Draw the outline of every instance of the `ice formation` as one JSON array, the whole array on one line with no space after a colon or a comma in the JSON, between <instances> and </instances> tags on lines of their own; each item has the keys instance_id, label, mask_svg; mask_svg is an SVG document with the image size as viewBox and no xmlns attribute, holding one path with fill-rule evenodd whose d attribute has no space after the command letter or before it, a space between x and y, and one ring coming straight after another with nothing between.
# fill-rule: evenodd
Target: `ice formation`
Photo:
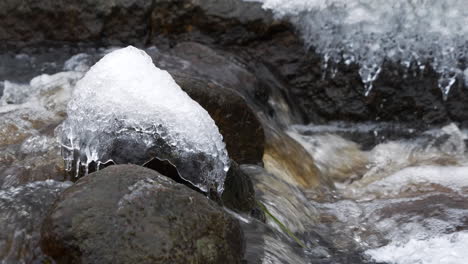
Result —
<instances>
[{"instance_id":1,"label":"ice formation","mask_svg":"<svg viewBox=\"0 0 468 264\"><path fill-rule=\"evenodd\" d=\"M130 163L142 161L132 157L150 153L161 159L166 159L176 165L182 177L204 191L213 186L217 186L218 192L222 191L225 177L229 164L225 145L216 125L207 112L187 95L175 82L169 73L154 66L151 58L142 50L129 46L129 47L113 51L96 63L77 84L67 108L68 118L57 132L64 149L63 155L69 170L84 168L85 172L92 162L99 164L112 160L117 163ZM116 155L120 156L119 160L114 159Z\"/></svg>"},{"instance_id":2,"label":"ice formation","mask_svg":"<svg viewBox=\"0 0 468 264\"><path fill-rule=\"evenodd\" d=\"M468 11L465 0L322 0L245 0L262 2L264 8L273 10L276 15L282 17L288 17L300 30L307 45L315 48L317 52L323 55L325 68L337 63L343 62L348 65L356 62L360 67L359 73L365 86L364 94L368 95L372 88L372 84L377 78L382 68L384 61L399 63L408 69L424 70L426 65L430 65L440 76L439 87L442 91L445 100L448 96L450 89L458 76L462 76L466 59L468 28ZM337 70L332 69L332 73Z\"/></svg>"}]
</instances>

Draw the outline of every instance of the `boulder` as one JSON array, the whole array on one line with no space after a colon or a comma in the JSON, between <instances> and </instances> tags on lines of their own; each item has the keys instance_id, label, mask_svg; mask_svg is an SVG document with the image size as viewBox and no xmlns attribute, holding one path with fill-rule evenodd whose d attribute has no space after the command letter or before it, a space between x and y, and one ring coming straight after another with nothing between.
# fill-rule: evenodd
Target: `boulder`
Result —
<instances>
[{"instance_id":1,"label":"boulder","mask_svg":"<svg viewBox=\"0 0 468 264\"><path fill-rule=\"evenodd\" d=\"M232 90L224 88L212 82L203 79L181 74L175 74L174 78L181 88L188 93L191 98L199 103L210 115L218 127L225 143L230 158L239 163L257 164L262 162L264 146L264 135L263 128L256 116L244 99L239 94Z\"/></svg>"},{"instance_id":2,"label":"boulder","mask_svg":"<svg viewBox=\"0 0 468 264\"><path fill-rule=\"evenodd\" d=\"M58 263L188 263L240 263L243 256L243 235L238 222L232 218L214 203L202 195L154 171L134 165L116 165L88 175L80 179L60 197L43 224L41 246L44 252Z\"/></svg>"},{"instance_id":3,"label":"boulder","mask_svg":"<svg viewBox=\"0 0 468 264\"><path fill-rule=\"evenodd\" d=\"M182 42L165 52L182 59L185 63L181 70L176 68L172 71L181 71L185 73L189 72L196 76L202 76L224 87L234 90L243 96L251 107L257 112L261 111L283 124L288 124L302 122L302 118L297 108L292 102L288 88L275 71L274 67L270 67L257 58L254 51L251 53L241 49L232 52L222 47L212 47L198 43L192 42Z\"/></svg>"}]
</instances>

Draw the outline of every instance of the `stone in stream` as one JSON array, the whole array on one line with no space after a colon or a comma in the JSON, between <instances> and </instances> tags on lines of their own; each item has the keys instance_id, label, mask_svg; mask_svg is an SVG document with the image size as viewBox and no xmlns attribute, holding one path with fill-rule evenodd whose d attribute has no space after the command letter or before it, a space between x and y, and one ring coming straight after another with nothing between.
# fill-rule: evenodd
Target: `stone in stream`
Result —
<instances>
[{"instance_id":1,"label":"stone in stream","mask_svg":"<svg viewBox=\"0 0 468 264\"><path fill-rule=\"evenodd\" d=\"M50 180L31 183L18 187L13 187L0 190L0 263L7 264L20 264L33 263L33 261L43 258L39 245L41 225L43 220L56 199L62 191L70 186L70 181L65 183Z\"/></svg>"},{"instance_id":2,"label":"stone in stream","mask_svg":"<svg viewBox=\"0 0 468 264\"><path fill-rule=\"evenodd\" d=\"M223 136L223 139L226 144L226 148L231 159L241 164L257 164L261 163L264 149L264 135L263 128L256 116L244 99L236 92L230 89L225 88L203 78L198 78L188 75L177 73L173 75L175 80L181 87L191 98L199 103L208 112L215 122Z\"/></svg>"},{"instance_id":3,"label":"stone in stream","mask_svg":"<svg viewBox=\"0 0 468 264\"><path fill-rule=\"evenodd\" d=\"M230 170L228 171L225 183L225 189L221 197L223 202L225 206L233 210L237 211L250 213L257 207L256 203L255 192L252 181L248 175L243 172L234 160L231 164Z\"/></svg>"},{"instance_id":4,"label":"stone in stream","mask_svg":"<svg viewBox=\"0 0 468 264\"><path fill-rule=\"evenodd\" d=\"M178 73L195 76L198 78L209 80L214 83L225 88L234 90L241 95L255 112L263 112L268 116L280 123L285 125L302 122L302 117L290 98L288 89L283 80L277 77L278 74L268 65L263 63L244 50L236 52L229 52L218 47L214 47L195 42L181 42L172 48L164 50L164 55L153 49L150 53L154 60L157 66L166 69L173 74Z\"/></svg>"},{"instance_id":5,"label":"stone in stream","mask_svg":"<svg viewBox=\"0 0 468 264\"><path fill-rule=\"evenodd\" d=\"M206 197L154 171L134 165L116 165L88 175L78 180L75 185L62 194L43 225L41 246L45 253L51 257L58 263L97 263L102 264L137 263L240 263L243 256L243 236L239 223Z\"/></svg>"},{"instance_id":6,"label":"stone in stream","mask_svg":"<svg viewBox=\"0 0 468 264\"><path fill-rule=\"evenodd\" d=\"M214 121L205 110L179 87L169 73L154 66L150 57L142 50L130 46L109 53L92 67L77 84L67 108L68 117L57 132L62 145L64 158L67 164L67 169L79 176L81 172L88 173L91 165L99 166L104 163L112 162L116 164L143 164L154 158L167 160L176 166L182 178L205 192L213 189L221 193L226 173L229 167L229 162L223 139Z\"/></svg>"},{"instance_id":7,"label":"stone in stream","mask_svg":"<svg viewBox=\"0 0 468 264\"><path fill-rule=\"evenodd\" d=\"M270 126L265 129L266 141L265 153L263 159L266 170L271 173L281 178L291 184L307 188L312 188L319 187L323 184L330 184L329 179L323 177L316 166L313 158L304 147L288 135L279 129L272 126Z\"/></svg>"}]
</instances>

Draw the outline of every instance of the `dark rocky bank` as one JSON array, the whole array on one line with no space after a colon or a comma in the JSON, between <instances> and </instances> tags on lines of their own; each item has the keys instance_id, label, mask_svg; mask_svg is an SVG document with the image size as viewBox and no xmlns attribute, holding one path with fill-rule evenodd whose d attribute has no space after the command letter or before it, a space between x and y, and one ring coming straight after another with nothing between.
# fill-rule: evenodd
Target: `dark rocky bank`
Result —
<instances>
[{"instance_id":1,"label":"dark rocky bank","mask_svg":"<svg viewBox=\"0 0 468 264\"><path fill-rule=\"evenodd\" d=\"M205 0L201 1L187 0L171 1L157 0L149 1L139 0L110 2L106 1L17 1L11 0L0 3L0 20L3 25L0 29L1 48L28 48L33 44L62 45L66 43L82 43L86 45L124 45L131 44L140 46L155 45L165 52L173 52L187 56L195 47L177 44L190 41L209 47L225 59L232 60L253 74L259 82L247 82L245 88L257 103L264 103L268 109L268 101L279 92L284 98L297 122L314 122L319 123L331 120L360 121L390 121L414 123L415 127L445 124L452 121L462 123L467 119L466 90L462 82L456 82L447 101L443 101L435 73L429 69L415 76L411 74L404 78L405 72L395 65L386 65L368 98L363 95L364 89L356 68L338 65L339 71L335 78L322 78L321 58L311 50L306 50L294 27L286 21L275 20L270 12L262 10L260 4L238 0L221 1ZM206 51L196 47L197 54L202 62Z\"/></svg>"}]
</instances>

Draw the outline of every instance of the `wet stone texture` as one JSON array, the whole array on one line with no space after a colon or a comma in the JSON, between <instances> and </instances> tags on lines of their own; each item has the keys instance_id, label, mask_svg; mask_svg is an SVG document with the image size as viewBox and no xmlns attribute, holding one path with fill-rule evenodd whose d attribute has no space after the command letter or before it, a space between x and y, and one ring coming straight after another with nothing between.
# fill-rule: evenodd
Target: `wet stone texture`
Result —
<instances>
[{"instance_id":1,"label":"wet stone texture","mask_svg":"<svg viewBox=\"0 0 468 264\"><path fill-rule=\"evenodd\" d=\"M230 158L239 163L257 164L262 162L264 146L264 140L263 127L243 98L239 94L232 90L221 87L207 80L185 75L178 74L173 76L184 91L188 93L190 97L199 103L211 116L220 130Z\"/></svg>"},{"instance_id":2,"label":"wet stone texture","mask_svg":"<svg viewBox=\"0 0 468 264\"><path fill-rule=\"evenodd\" d=\"M115 165L81 178L61 196L43 225L42 233L41 248L58 263L215 263L240 263L243 256L243 235L238 222L228 215L214 203L202 195L151 170L133 165Z\"/></svg>"}]
</instances>

